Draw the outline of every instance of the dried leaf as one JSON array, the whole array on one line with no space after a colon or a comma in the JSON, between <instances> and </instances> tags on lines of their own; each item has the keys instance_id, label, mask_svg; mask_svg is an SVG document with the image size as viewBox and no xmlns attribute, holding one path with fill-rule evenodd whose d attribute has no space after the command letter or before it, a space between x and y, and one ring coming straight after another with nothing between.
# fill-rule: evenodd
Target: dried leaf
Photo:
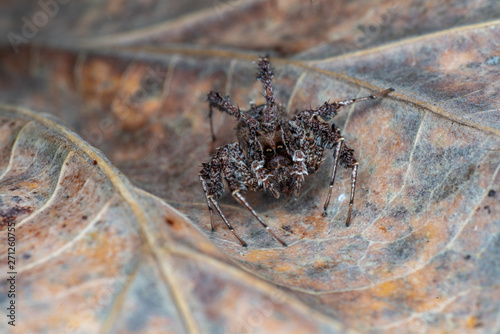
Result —
<instances>
[{"instance_id":1,"label":"dried leaf","mask_svg":"<svg viewBox=\"0 0 500 334\"><path fill-rule=\"evenodd\" d=\"M2 166L1 190L2 196L2 229L6 234L8 226L14 226L16 239L16 289L18 306L16 328L24 333L59 332L179 333L186 330L190 332L265 332L266 327L285 332L342 332L343 326L308 308L292 297L237 267L179 213L159 199L134 187L101 153L88 145L78 136L53 120L24 109L2 106L0 110L0 121L4 142L13 146L3 146L2 155L8 163ZM1 286L5 296L9 286L4 278ZM7 263L6 248L1 260ZM2 321L3 333L9 327Z\"/></svg>"},{"instance_id":2,"label":"dried leaf","mask_svg":"<svg viewBox=\"0 0 500 334\"><path fill-rule=\"evenodd\" d=\"M498 5L488 1L449 8L424 2L412 6L381 1L371 10L358 2L334 6L338 21L330 21L328 2L314 2L307 7L296 1L236 1L229 8L193 6L192 13L180 19L158 15L149 25L137 18L139 28L126 32L126 14L110 35L97 38L84 32L88 23L103 19L89 7L62 40L67 46L72 38L81 37L75 48L21 47L16 55L9 47L0 51L0 97L7 102L49 112L64 121L92 145L98 147L126 177L109 164L108 160L58 123L23 108L4 107L0 163L3 169L2 214L19 221L20 260L20 299L36 317L18 318L28 331L56 330L78 318L93 332L139 331L264 332L342 332L349 329L387 333L449 331L490 333L500 331L500 239L499 186L500 146L498 24L490 19L499 12ZM218 219L216 232L211 232L205 201L197 176L201 163L209 159L210 139L205 94L216 89L241 107L263 102L260 84L255 79L257 53L215 50L213 46L256 51L274 51L276 99L291 113L332 100L368 95L391 86L397 90L381 100L361 103L342 111L334 121L341 127L348 144L355 149L360 165L352 226L345 228L350 173L339 172L328 218L321 216L332 160L328 159L317 174L309 176L301 196L278 199L264 193L247 193L250 203L290 246L284 249L264 231L254 218L227 194L221 201L229 220L250 246L244 249ZM218 112L215 119L218 145L233 142L235 121ZM378 17L380 33L362 41L353 26L371 27L369 17ZM93 307L100 291L111 291L97 313ZM132 310L144 310L144 316L131 318ZM148 44L111 47L111 43ZM87 318L76 312L85 304ZM310 39L311 31L325 31ZM182 41L198 47L180 47ZM388 21L380 20L382 14L391 15ZM64 21L55 17L54 28ZM295 56L280 59L277 53Z\"/></svg>"}]
</instances>

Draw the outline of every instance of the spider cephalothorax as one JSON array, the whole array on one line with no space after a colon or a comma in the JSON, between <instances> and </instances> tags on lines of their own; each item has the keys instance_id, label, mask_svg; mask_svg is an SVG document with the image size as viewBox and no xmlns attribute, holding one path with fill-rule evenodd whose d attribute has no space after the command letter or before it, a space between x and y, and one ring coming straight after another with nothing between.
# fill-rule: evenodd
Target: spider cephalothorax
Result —
<instances>
[{"instance_id":1,"label":"spider cephalothorax","mask_svg":"<svg viewBox=\"0 0 500 334\"><path fill-rule=\"evenodd\" d=\"M268 58L261 58L258 64L259 70L258 80L262 81L265 91L266 103L258 106L254 105L247 111L241 110L232 104L227 97L222 97L219 93L211 91L208 95L210 122L213 140L215 141L212 123L212 107L236 117L238 121L237 133L238 143L228 144L217 148L210 162L204 164L199 176L205 193L210 214L211 226L214 231L213 212L212 206L216 208L226 224L243 246L247 245L235 232L216 200L223 195L225 180L233 196L254 215L273 237L286 247L285 242L278 238L250 206L242 194L247 190L268 190L277 198L283 193L293 193L298 196L306 175L316 172L326 157L326 150L334 149L334 163L329 190L322 214L326 214L331 195L338 163L343 167L351 169L351 190L348 215L346 222L347 227L350 222L355 191L358 164L354 156L354 151L345 145L339 129L335 125L324 122L335 116L340 107L360 101L378 98L375 95L330 103L326 102L318 108L302 111L292 118L275 101L271 84L273 75ZM377 95L382 96L394 90L387 89Z\"/></svg>"}]
</instances>

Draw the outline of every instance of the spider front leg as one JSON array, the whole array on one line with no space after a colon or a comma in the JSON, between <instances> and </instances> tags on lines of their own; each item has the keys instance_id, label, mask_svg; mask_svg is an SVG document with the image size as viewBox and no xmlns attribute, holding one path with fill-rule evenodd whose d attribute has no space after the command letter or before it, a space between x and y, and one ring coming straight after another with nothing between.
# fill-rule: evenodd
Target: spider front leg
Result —
<instances>
[{"instance_id":1,"label":"spider front leg","mask_svg":"<svg viewBox=\"0 0 500 334\"><path fill-rule=\"evenodd\" d=\"M245 158L239 144L235 143L219 147L216 151L212 159L209 163L205 164L199 175L206 198L211 217L212 230L214 229L212 204L213 205L231 231L243 246L247 246L246 242L238 236L222 211L216 199L222 196L223 192L223 179L225 179L234 198L250 211L255 218L260 222L273 237L286 247L286 243L276 236L269 227L258 215L245 199L241 193L248 189L253 190L257 189L257 181L246 164Z\"/></svg>"},{"instance_id":2,"label":"spider front leg","mask_svg":"<svg viewBox=\"0 0 500 334\"><path fill-rule=\"evenodd\" d=\"M318 116L327 121L337 114L337 111L340 107L350 105L362 101L380 98L394 91L394 88L388 88L377 94L364 97L330 103L326 102L321 106L315 109L303 111L296 118L302 122L307 121L313 124L316 134L322 138L323 147L327 148L327 146L334 143L335 147L334 164L327 198L325 202L323 214L325 217L327 214L327 209L330 201L337 168L339 161L344 168L352 168L351 177L351 190L348 215L345 226L349 226L351 218L357 177L358 165L353 153L353 150L344 145L344 138L341 137L337 128L333 124L331 131L322 126L317 118Z\"/></svg>"},{"instance_id":3,"label":"spider front leg","mask_svg":"<svg viewBox=\"0 0 500 334\"><path fill-rule=\"evenodd\" d=\"M329 190L326 201L325 200L323 215L326 216L327 214L327 210L330 201L334 183L337 169L339 162L345 168L352 168L351 175L351 189L348 214L346 222L346 226L349 226L351 218L354 199L356 183L358 167L358 163L354 156L353 150L344 145L344 138L340 137L337 142L335 148L334 160L332 174L330 183Z\"/></svg>"},{"instance_id":4,"label":"spider front leg","mask_svg":"<svg viewBox=\"0 0 500 334\"><path fill-rule=\"evenodd\" d=\"M270 228L260 217L248 203L245 198L241 195L240 190L232 191L232 195L244 206L249 210L252 214L266 229L274 238L284 246L286 247L288 245L276 235L274 233Z\"/></svg>"},{"instance_id":5,"label":"spider front leg","mask_svg":"<svg viewBox=\"0 0 500 334\"><path fill-rule=\"evenodd\" d=\"M394 91L394 89L393 88L389 88L375 95L366 96L366 97L357 98L341 101L334 102L336 103L340 106L344 106L352 104L357 102L374 99L381 98L379 97L384 96Z\"/></svg>"},{"instance_id":6,"label":"spider front leg","mask_svg":"<svg viewBox=\"0 0 500 334\"><path fill-rule=\"evenodd\" d=\"M321 106L315 109L311 110L305 111L305 113L302 117L306 116L311 118L319 116L323 118L324 120L328 120L332 118L336 115L339 108L343 106L347 106L353 104L357 102L375 99L380 98L394 91L394 88L388 88L383 91L378 93L378 94L357 98L340 101L338 101L331 103L326 102Z\"/></svg>"},{"instance_id":7,"label":"spider front leg","mask_svg":"<svg viewBox=\"0 0 500 334\"><path fill-rule=\"evenodd\" d=\"M213 210L212 206L214 206L221 217L229 229L245 248L248 244L242 239L238 235L225 216L218 203L215 199L223 195L223 184L221 172L217 165L213 165L213 163L203 164L203 168L199 175L200 180L204 191L210 216L211 229L214 233L215 229L213 214Z\"/></svg>"},{"instance_id":8,"label":"spider front leg","mask_svg":"<svg viewBox=\"0 0 500 334\"><path fill-rule=\"evenodd\" d=\"M240 114L240 110L229 101L227 97L226 98L222 97L220 93L212 91L207 95L207 100L209 103L209 118L212 140L214 143L216 139L213 124L213 109L214 107L218 109L222 112L225 112L229 114L238 118Z\"/></svg>"},{"instance_id":9,"label":"spider front leg","mask_svg":"<svg viewBox=\"0 0 500 334\"><path fill-rule=\"evenodd\" d=\"M217 108L220 112L225 112L237 118L241 122L250 126L257 126L258 124L256 120L250 116L247 115L243 112L236 106L230 102L228 97L223 97L219 92L211 91L207 96L207 100L209 103L209 118L212 140L212 146L215 146L215 142L216 138L213 123L213 108Z\"/></svg>"},{"instance_id":10,"label":"spider front leg","mask_svg":"<svg viewBox=\"0 0 500 334\"><path fill-rule=\"evenodd\" d=\"M209 105L209 119L211 135L212 140L211 144L210 151L211 152L215 151L215 146L216 138L213 123L213 106L211 105Z\"/></svg>"},{"instance_id":11,"label":"spider front leg","mask_svg":"<svg viewBox=\"0 0 500 334\"><path fill-rule=\"evenodd\" d=\"M342 137L340 138L339 138L335 147L334 160L331 179L330 181L328 194L325 202L324 207L323 216L327 216L327 210L330 201L336 174L338 163L340 157L340 153L342 149L344 140L346 140Z\"/></svg>"}]
</instances>

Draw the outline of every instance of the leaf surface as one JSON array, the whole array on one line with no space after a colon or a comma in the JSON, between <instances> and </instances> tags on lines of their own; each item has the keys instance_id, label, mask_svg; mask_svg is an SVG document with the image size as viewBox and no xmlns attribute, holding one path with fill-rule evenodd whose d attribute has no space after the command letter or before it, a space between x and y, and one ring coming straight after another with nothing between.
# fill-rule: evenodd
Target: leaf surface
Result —
<instances>
[{"instance_id":1,"label":"leaf surface","mask_svg":"<svg viewBox=\"0 0 500 334\"><path fill-rule=\"evenodd\" d=\"M31 110L4 106L0 157L3 216L18 223L20 275L29 278L18 289L40 318L18 319L29 330L61 328L77 318L92 332L155 332L159 327L172 332L261 332L341 332L348 329L377 332L477 331L486 333L500 330L500 237L499 188L500 144L498 32L500 27L492 18L499 8L490 1L444 11L441 3L397 4L381 1L371 11L360 2L335 7L336 23L329 19L326 1L303 7L297 2L235 1L226 6L179 8L176 15L159 15L146 24L139 10L136 25L126 31L126 14L117 14L124 25L94 27L103 37L87 32L83 14L59 42L63 47L20 47L18 54L5 47L0 53L0 97L11 104L28 106ZM263 50L273 52L275 98L291 113L329 101L365 96L393 86L397 91L380 100L359 103L341 111L334 120L358 158L360 165L352 225L345 227L351 173L340 168L327 218L320 216L328 187L332 156L327 159L318 173L309 176L300 196L276 199L263 192L246 194L248 201L289 247L283 248L228 193L220 200L225 214L249 247L243 248L216 215L217 230L211 233L208 212L198 177L201 163L209 160L211 147L206 94L215 89L242 108L263 102L260 83L255 80L256 60ZM235 121L224 114L214 115L218 146L235 141ZM376 27L381 32L361 41L355 26ZM84 141L60 124L34 111L46 110L74 129ZM64 23L62 14L51 21L51 28ZM43 45L56 44L42 34L38 37ZM87 304L86 319L75 309ZM40 321L57 313L52 324ZM144 316L133 318L136 309L144 310ZM317 29L326 32L307 39Z\"/></svg>"},{"instance_id":2,"label":"leaf surface","mask_svg":"<svg viewBox=\"0 0 500 334\"><path fill-rule=\"evenodd\" d=\"M53 120L24 109L4 106L0 109L2 132L9 139L14 137L9 164L4 167L1 181L2 193L2 230L7 232L7 225L15 226L18 281L16 286L20 313L16 327L23 332L117 332L124 333L143 332L215 332L223 329L229 332L251 331L260 333L265 327L287 332L340 332L343 326L306 307L299 301L237 267L179 213L159 199L134 187L109 162L100 152L89 146L78 136ZM2 282L4 291L8 285ZM6 255L1 260L7 262Z\"/></svg>"}]
</instances>

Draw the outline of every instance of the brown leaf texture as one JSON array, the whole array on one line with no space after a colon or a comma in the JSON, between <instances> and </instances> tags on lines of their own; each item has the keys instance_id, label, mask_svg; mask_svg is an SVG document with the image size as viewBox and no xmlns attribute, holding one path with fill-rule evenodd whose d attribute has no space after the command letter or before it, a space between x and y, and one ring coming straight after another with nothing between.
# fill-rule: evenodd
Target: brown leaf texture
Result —
<instances>
[{"instance_id":1,"label":"brown leaf texture","mask_svg":"<svg viewBox=\"0 0 500 334\"><path fill-rule=\"evenodd\" d=\"M23 332L148 333L166 332L215 333L330 333L352 331L383 333L461 332L490 333L500 332L500 135L499 88L500 60L498 4L487 1L447 8L442 2L393 3L381 0L369 6L359 0L330 7L328 2L268 1L233 1L212 6L181 4L162 16L151 3L117 9L113 26L95 23L104 20L89 3L65 7L36 39L40 45L0 49L0 99L10 104L1 106L0 170L2 234L10 221L16 221L18 271L19 327ZM267 193L246 193L250 203L288 247L281 247L229 193L220 200L224 211L239 235L250 245L244 249L216 214L217 231L211 232L208 211L197 175L203 162L210 160L210 134L206 93L216 89L241 108L264 102L261 84L255 80L257 58L263 52L271 52L276 99L291 113L330 101L369 95L392 86L397 90L382 99L359 103L341 110L334 121L342 130L347 144L355 149L360 165L352 224L345 228L351 173L339 169L327 218L321 215L333 162L331 155L316 174L309 176L300 196L276 199ZM235 119L217 112L214 119L218 145L235 142ZM380 33L359 38L358 30L374 26ZM59 31L62 35L57 48L47 31ZM60 31L69 17L75 17L73 27L64 33ZM126 29L127 10L138 14ZM7 246L3 242L0 255L6 264ZM140 18L153 11L150 23Z\"/></svg>"},{"instance_id":2,"label":"brown leaf texture","mask_svg":"<svg viewBox=\"0 0 500 334\"><path fill-rule=\"evenodd\" d=\"M2 106L0 110L3 139L12 145L10 150L3 150L2 155L8 164L2 166L2 230L10 222L16 223L19 282L17 286L21 308L16 328L25 333L58 332L90 332L149 333L209 332L223 330L230 332L256 331L262 333L264 328L274 328L284 332L342 332L343 326L307 308L304 304L237 267L179 213L159 199L134 187L109 162L100 152L87 145L81 138L54 121L25 109ZM7 324L2 324L5 333Z\"/></svg>"}]
</instances>

